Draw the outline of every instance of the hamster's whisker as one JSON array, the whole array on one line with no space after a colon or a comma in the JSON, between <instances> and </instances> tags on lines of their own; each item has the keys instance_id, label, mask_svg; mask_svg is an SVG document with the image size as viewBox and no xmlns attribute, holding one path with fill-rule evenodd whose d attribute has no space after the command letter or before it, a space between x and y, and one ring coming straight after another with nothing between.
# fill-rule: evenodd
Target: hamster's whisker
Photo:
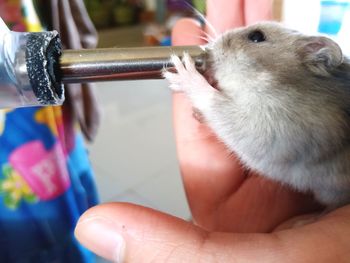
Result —
<instances>
[{"instance_id":1,"label":"hamster's whisker","mask_svg":"<svg viewBox=\"0 0 350 263\"><path fill-rule=\"evenodd\" d=\"M200 18L204 20L205 21L205 25L207 25L207 29L208 28L210 32L208 33L213 35L215 36L213 37L217 38L219 35L215 28L214 27L209 21L208 19L203 16L205 15L200 14Z\"/></svg>"},{"instance_id":2,"label":"hamster's whisker","mask_svg":"<svg viewBox=\"0 0 350 263\"><path fill-rule=\"evenodd\" d=\"M207 43L211 42L211 40L204 36L197 35L193 34L186 34L188 37L200 39L206 41L204 42L209 42Z\"/></svg>"},{"instance_id":3,"label":"hamster's whisker","mask_svg":"<svg viewBox=\"0 0 350 263\"><path fill-rule=\"evenodd\" d=\"M210 40L206 37L202 36L198 36L198 38L207 42L208 42L212 41Z\"/></svg>"},{"instance_id":4,"label":"hamster's whisker","mask_svg":"<svg viewBox=\"0 0 350 263\"><path fill-rule=\"evenodd\" d=\"M208 33L203 30L202 32L208 40L207 42L215 42L215 38L212 37L214 36L212 36Z\"/></svg>"},{"instance_id":5,"label":"hamster's whisker","mask_svg":"<svg viewBox=\"0 0 350 263\"><path fill-rule=\"evenodd\" d=\"M216 39L219 35L215 28L214 27L206 18L203 14L191 5L190 4L186 2L186 5L193 11L194 15L198 17L198 19L202 21L208 28L210 32L209 33L213 35Z\"/></svg>"},{"instance_id":6,"label":"hamster's whisker","mask_svg":"<svg viewBox=\"0 0 350 263\"><path fill-rule=\"evenodd\" d=\"M212 34L213 34L215 38L218 38L219 34L215 28L212 23L210 23L208 19L202 14L198 12L200 14L198 14L201 19L203 19L203 20L207 26L208 28L211 32L208 32ZM207 0L210 1L212 0Z\"/></svg>"},{"instance_id":7,"label":"hamster's whisker","mask_svg":"<svg viewBox=\"0 0 350 263\"><path fill-rule=\"evenodd\" d=\"M218 33L212 24L206 19L205 18L206 22L205 20L207 27L208 25L208 28L214 36L216 39L219 35Z\"/></svg>"}]
</instances>

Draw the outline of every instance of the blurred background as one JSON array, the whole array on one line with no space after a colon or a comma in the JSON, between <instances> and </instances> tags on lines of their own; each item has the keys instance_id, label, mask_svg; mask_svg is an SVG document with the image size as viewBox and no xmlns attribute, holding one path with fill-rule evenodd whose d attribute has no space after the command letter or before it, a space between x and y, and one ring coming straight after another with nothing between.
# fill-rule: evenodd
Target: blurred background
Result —
<instances>
[{"instance_id":1,"label":"blurred background","mask_svg":"<svg viewBox=\"0 0 350 263\"><path fill-rule=\"evenodd\" d=\"M205 0L111 0L84 0L90 17L94 24L99 29L100 37L99 46L103 47L116 46L163 45L170 45L170 31L175 22L181 17L194 15L194 9L204 14L205 10Z\"/></svg>"}]
</instances>

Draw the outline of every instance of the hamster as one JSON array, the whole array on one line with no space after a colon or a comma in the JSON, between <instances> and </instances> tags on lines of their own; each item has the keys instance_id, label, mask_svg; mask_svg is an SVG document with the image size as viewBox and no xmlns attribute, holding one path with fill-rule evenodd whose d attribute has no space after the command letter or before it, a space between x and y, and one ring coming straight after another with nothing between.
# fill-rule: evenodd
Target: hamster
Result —
<instances>
[{"instance_id":1,"label":"hamster","mask_svg":"<svg viewBox=\"0 0 350 263\"><path fill-rule=\"evenodd\" d=\"M207 52L207 74L200 74L188 54L184 54L183 60L174 55L171 59L175 66L176 72L165 71L164 76L170 83L170 88L175 91L185 92L196 110L200 112L206 123L229 150L235 152L245 166L271 179L303 192L312 192L317 200L331 209L350 203L350 60L343 55L339 46L331 39L321 36L308 36L284 27L277 23L266 22L228 31L206 46Z\"/></svg>"}]
</instances>

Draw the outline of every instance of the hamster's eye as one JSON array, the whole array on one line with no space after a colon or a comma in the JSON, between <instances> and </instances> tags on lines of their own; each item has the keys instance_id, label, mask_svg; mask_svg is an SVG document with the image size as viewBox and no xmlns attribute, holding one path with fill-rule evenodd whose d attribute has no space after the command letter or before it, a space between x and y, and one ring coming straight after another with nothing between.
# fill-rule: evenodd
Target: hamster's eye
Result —
<instances>
[{"instance_id":1,"label":"hamster's eye","mask_svg":"<svg viewBox=\"0 0 350 263\"><path fill-rule=\"evenodd\" d=\"M262 42L266 40L266 38L263 32L259 30L255 30L251 32L250 32L248 36L248 39L253 42L255 43Z\"/></svg>"}]
</instances>

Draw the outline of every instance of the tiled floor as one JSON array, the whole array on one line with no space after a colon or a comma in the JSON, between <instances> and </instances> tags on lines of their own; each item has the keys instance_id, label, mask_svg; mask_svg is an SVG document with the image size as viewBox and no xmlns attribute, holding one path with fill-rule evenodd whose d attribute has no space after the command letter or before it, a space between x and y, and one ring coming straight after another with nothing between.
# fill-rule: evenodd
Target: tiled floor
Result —
<instances>
[{"instance_id":1,"label":"tiled floor","mask_svg":"<svg viewBox=\"0 0 350 263\"><path fill-rule=\"evenodd\" d=\"M167 83L162 80L108 82L97 84L97 94L103 113L102 124L96 141L89 147L91 159L96 175L97 184L102 202L115 201L131 202L151 207L186 219L190 217L183 189L177 163L172 125L171 100L171 94L167 87Z\"/></svg>"}]
</instances>

